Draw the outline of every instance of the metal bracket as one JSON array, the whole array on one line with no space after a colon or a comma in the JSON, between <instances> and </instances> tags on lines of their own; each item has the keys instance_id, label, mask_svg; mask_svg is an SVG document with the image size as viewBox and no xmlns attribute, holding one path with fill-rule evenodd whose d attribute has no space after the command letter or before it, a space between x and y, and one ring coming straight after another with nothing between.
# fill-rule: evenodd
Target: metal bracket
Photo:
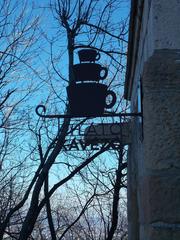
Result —
<instances>
[{"instance_id":1,"label":"metal bracket","mask_svg":"<svg viewBox=\"0 0 180 240\"><path fill-rule=\"evenodd\" d=\"M59 118L57 119L64 118L87 118L87 117L89 118L104 117L135 117L137 116L142 117L142 113L141 112L133 113L120 113L110 112L106 112L102 114L98 115L93 115L83 116L68 114L54 114L56 115L45 114L46 112L46 107L43 105L38 105L36 108L36 113L39 117L46 118ZM42 113L43 111L44 113L44 114ZM40 111L41 108L41 113Z\"/></svg>"}]
</instances>

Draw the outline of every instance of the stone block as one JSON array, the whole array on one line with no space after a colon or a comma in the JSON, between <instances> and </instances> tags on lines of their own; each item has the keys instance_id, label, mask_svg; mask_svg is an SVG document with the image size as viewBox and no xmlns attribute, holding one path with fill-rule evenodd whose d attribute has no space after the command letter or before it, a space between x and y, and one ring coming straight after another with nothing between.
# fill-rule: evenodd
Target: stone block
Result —
<instances>
[{"instance_id":1,"label":"stone block","mask_svg":"<svg viewBox=\"0 0 180 240\"><path fill-rule=\"evenodd\" d=\"M143 240L179 240L180 238L180 232L179 228L174 228L173 225L171 225L164 223L159 223L159 222L156 224L141 224L140 227L140 239Z\"/></svg>"},{"instance_id":2,"label":"stone block","mask_svg":"<svg viewBox=\"0 0 180 240\"><path fill-rule=\"evenodd\" d=\"M176 59L180 59L180 53L177 51L160 50L155 52L146 64L143 76L143 104L144 136L144 151L145 167L148 169L166 169L180 167L180 104L180 75L178 71L180 69L180 65Z\"/></svg>"},{"instance_id":3,"label":"stone block","mask_svg":"<svg viewBox=\"0 0 180 240\"><path fill-rule=\"evenodd\" d=\"M180 174L178 174L178 171L156 174L145 177L141 179L140 192L140 222L143 224L154 223L158 221L167 223L168 224L172 224L180 222L180 184Z\"/></svg>"}]
</instances>

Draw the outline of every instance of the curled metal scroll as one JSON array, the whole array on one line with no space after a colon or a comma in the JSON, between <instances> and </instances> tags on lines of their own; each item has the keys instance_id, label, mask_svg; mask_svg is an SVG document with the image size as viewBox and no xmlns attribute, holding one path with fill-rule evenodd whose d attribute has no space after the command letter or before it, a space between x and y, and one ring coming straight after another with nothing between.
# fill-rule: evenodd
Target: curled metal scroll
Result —
<instances>
[{"instance_id":1,"label":"curled metal scroll","mask_svg":"<svg viewBox=\"0 0 180 240\"><path fill-rule=\"evenodd\" d=\"M64 118L64 115L51 115L45 114L46 112L46 107L43 105L38 105L35 110L36 114L40 117L45 118Z\"/></svg>"},{"instance_id":2,"label":"curled metal scroll","mask_svg":"<svg viewBox=\"0 0 180 240\"><path fill-rule=\"evenodd\" d=\"M45 112L46 114L46 107L43 105L38 105L35 110L36 114L40 117L46 117ZM43 111L44 114L42 114Z\"/></svg>"},{"instance_id":3,"label":"curled metal scroll","mask_svg":"<svg viewBox=\"0 0 180 240\"><path fill-rule=\"evenodd\" d=\"M45 118L69 118L73 117L71 115L57 114L56 115L54 114L51 115L50 113L49 115L44 113L46 113L46 107L43 105L38 105L35 110L36 114L40 117Z\"/></svg>"}]
</instances>

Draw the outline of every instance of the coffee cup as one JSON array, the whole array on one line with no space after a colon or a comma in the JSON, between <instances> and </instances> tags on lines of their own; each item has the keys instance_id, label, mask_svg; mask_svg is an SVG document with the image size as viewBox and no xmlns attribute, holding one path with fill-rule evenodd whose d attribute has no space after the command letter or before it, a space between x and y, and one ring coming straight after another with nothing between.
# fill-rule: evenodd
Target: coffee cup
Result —
<instances>
[{"instance_id":1,"label":"coffee cup","mask_svg":"<svg viewBox=\"0 0 180 240\"><path fill-rule=\"evenodd\" d=\"M97 81L102 80L106 78L108 74L108 71L106 67L102 67L100 64L92 63L84 63L80 64L76 64L73 66L73 70L75 79L76 82L81 81L81 82L88 81Z\"/></svg>"},{"instance_id":2,"label":"coffee cup","mask_svg":"<svg viewBox=\"0 0 180 240\"><path fill-rule=\"evenodd\" d=\"M108 90L108 86L104 84L94 83L80 83L78 84L74 84L67 87L67 93L69 101L70 114L77 116L98 116L103 114L105 110L105 109L109 109L113 107L116 102L116 96L114 92L110 90ZM112 98L111 102L108 105L106 101L108 96L111 96Z\"/></svg>"},{"instance_id":3,"label":"coffee cup","mask_svg":"<svg viewBox=\"0 0 180 240\"><path fill-rule=\"evenodd\" d=\"M100 53L93 49L83 49L79 51L78 52L79 57L80 61L81 62L86 62L84 61L94 62L100 59Z\"/></svg>"}]
</instances>

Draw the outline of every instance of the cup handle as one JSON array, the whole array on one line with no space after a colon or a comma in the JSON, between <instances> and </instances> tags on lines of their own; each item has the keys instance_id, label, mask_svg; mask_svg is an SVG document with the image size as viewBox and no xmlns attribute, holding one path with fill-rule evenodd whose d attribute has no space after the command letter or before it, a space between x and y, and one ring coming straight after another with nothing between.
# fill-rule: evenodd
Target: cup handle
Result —
<instances>
[{"instance_id":1,"label":"cup handle","mask_svg":"<svg viewBox=\"0 0 180 240\"><path fill-rule=\"evenodd\" d=\"M115 105L116 101L117 97L116 99L116 94L112 91L111 90L107 90L106 94L106 98L109 94L110 95L112 96L112 102L108 104L105 102L105 108L109 109L110 108L111 108Z\"/></svg>"},{"instance_id":2,"label":"cup handle","mask_svg":"<svg viewBox=\"0 0 180 240\"><path fill-rule=\"evenodd\" d=\"M100 58L100 54L101 53L97 52L96 59L97 62Z\"/></svg>"},{"instance_id":3,"label":"cup handle","mask_svg":"<svg viewBox=\"0 0 180 240\"><path fill-rule=\"evenodd\" d=\"M107 77L108 73L108 69L105 67L101 67L101 72L102 70L105 71L104 76L99 78L102 80L105 79Z\"/></svg>"}]
</instances>

